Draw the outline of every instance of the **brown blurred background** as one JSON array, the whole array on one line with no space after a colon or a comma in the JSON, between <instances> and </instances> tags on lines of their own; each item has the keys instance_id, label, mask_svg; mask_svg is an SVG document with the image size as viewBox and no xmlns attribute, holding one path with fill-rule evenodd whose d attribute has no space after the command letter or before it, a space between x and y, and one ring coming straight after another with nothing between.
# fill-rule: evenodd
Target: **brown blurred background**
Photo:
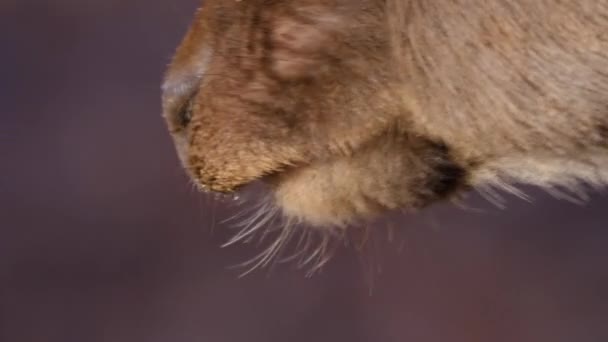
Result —
<instances>
[{"instance_id":1,"label":"brown blurred background","mask_svg":"<svg viewBox=\"0 0 608 342\"><path fill-rule=\"evenodd\" d=\"M466 211L445 204L416 215L395 215L393 222L398 228L393 244L381 243L363 259L349 249L342 249L320 275L309 278L287 264L238 279L238 272L227 268L259 252L254 246L239 245L223 249L219 247L230 235L228 227L218 222L232 210L192 192L182 173L160 115L159 88L162 72L197 6L197 0L157 1L131 0L1 0L0 5L0 168L0 342L162 341L183 342L381 341L392 342L501 341L608 342L608 196L595 195L586 207L556 200L533 190L534 204L510 198L506 210L499 210L474 194L467 204L483 211ZM370 284L369 263L379 267Z\"/></svg>"}]
</instances>

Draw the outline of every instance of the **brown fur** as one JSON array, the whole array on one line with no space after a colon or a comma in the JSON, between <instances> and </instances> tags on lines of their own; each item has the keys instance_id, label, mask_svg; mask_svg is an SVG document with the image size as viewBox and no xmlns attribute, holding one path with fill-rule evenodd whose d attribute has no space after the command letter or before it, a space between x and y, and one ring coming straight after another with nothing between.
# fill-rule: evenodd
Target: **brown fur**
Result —
<instances>
[{"instance_id":1,"label":"brown fur","mask_svg":"<svg viewBox=\"0 0 608 342\"><path fill-rule=\"evenodd\" d=\"M529 183L548 188L557 185L576 188L581 181L600 187L608 182L608 0L273 0L207 0L178 50L163 85L164 112L184 166L199 186L218 192L231 192L260 178L272 185L273 200L285 216L319 226L340 226L395 208L423 207L436 201L454 197L470 188L501 186L510 190L509 182Z\"/></svg>"}]
</instances>

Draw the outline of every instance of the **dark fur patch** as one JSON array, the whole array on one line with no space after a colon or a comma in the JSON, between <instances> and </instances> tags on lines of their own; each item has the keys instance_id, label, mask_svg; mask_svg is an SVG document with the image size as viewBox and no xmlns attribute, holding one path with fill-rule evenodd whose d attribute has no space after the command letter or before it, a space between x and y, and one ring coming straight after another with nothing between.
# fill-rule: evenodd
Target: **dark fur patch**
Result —
<instances>
[{"instance_id":1,"label":"dark fur patch","mask_svg":"<svg viewBox=\"0 0 608 342\"><path fill-rule=\"evenodd\" d=\"M458 165L457 164L448 162L449 163L440 164L435 167L435 171L429 179L426 185L429 190L438 198L444 198L455 192L463 183L466 173L465 169Z\"/></svg>"},{"instance_id":2,"label":"dark fur patch","mask_svg":"<svg viewBox=\"0 0 608 342\"><path fill-rule=\"evenodd\" d=\"M466 186L467 171L463 166L454 161L449 146L442 142L429 142L430 149L428 156L428 162L431 170L426 178L421 184L419 196L420 202L424 205L440 200L445 199Z\"/></svg>"}]
</instances>

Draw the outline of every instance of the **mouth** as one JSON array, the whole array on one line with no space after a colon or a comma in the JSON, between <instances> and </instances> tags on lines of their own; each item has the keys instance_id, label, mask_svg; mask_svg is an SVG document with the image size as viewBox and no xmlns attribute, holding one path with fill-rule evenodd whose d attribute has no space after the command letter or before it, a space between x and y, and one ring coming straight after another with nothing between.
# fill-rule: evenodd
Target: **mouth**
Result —
<instances>
[{"instance_id":1,"label":"mouth","mask_svg":"<svg viewBox=\"0 0 608 342\"><path fill-rule=\"evenodd\" d=\"M259 175L250 175L247 177L243 177L230 172L223 173L225 177L215 175L211 172L206 171L199 167L191 167L188 171L190 177L198 190L201 192L214 195L218 198L226 198L237 197L244 192L256 184L264 184L272 188L277 186L281 178L296 171L307 168L307 164L300 163L296 164L284 165L260 172Z\"/></svg>"},{"instance_id":2,"label":"mouth","mask_svg":"<svg viewBox=\"0 0 608 342\"><path fill-rule=\"evenodd\" d=\"M385 210L387 206L376 198L376 193L368 189L370 182L362 168L358 167L352 168L352 158L335 158L311 163L300 163L280 167L243 182L233 182L234 186L226 186L231 180L221 182L216 178L205 178L201 177L197 179L198 188L203 192L212 194L214 198L224 202L231 201L256 203L261 202L267 203L278 210L286 221L304 223L308 226L325 230L342 229L367 218L374 217L378 213Z\"/></svg>"},{"instance_id":3,"label":"mouth","mask_svg":"<svg viewBox=\"0 0 608 342\"><path fill-rule=\"evenodd\" d=\"M280 179L291 172L305 167L304 165L299 167L294 167L284 168L265 173L262 175L247 182L231 187L227 187L222 185L218 185L212 182L205 182L199 177L191 176L192 182L198 191L210 196L215 200L223 202L231 202L245 200L255 196L259 196L259 194L270 193L279 186Z\"/></svg>"}]
</instances>

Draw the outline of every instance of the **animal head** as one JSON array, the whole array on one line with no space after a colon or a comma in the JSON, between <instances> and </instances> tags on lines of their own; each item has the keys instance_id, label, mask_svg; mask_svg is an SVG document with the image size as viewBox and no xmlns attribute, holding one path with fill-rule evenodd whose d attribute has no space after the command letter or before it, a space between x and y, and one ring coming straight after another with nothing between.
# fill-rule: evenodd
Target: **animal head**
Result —
<instances>
[{"instance_id":1,"label":"animal head","mask_svg":"<svg viewBox=\"0 0 608 342\"><path fill-rule=\"evenodd\" d=\"M341 226L395 208L424 206L436 199L448 196L464 183L465 170L453 161L450 152L442 142L423 139L408 131L408 114L398 95L400 89L391 54L384 1L332 0L303 0L281 1L249 0L240 1L208 0L204 4L179 48L167 73L163 89L164 113L183 165L192 179L202 188L214 192L231 193L252 182L260 180L269 184L273 202L281 209L284 216L316 226Z\"/></svg>"},{"instance_id":2,"label":"animal head","mask_svg":"<svg viewBox=\"0 0 608 342\"><path fill-rule=\"evenodd\" d=\"M608 183L608 157L606 150L608 67L608 40L604 33L608 20L608 6L596 0L584 0L575 8L568 2L553 4L528 0L447 2L438 0L205 0L167 73L163 89L164 114L186 171L200 188L213 192L232 193L257 180L269 184L271 201L286 218L320 227L341 227L395 208L420 208L441 199L452 198L472 187L496 186L518 193L507 183L517 181L552 189L556 185L579 191L581 181L597 187Z\"/></svg>"}]
</instances>

